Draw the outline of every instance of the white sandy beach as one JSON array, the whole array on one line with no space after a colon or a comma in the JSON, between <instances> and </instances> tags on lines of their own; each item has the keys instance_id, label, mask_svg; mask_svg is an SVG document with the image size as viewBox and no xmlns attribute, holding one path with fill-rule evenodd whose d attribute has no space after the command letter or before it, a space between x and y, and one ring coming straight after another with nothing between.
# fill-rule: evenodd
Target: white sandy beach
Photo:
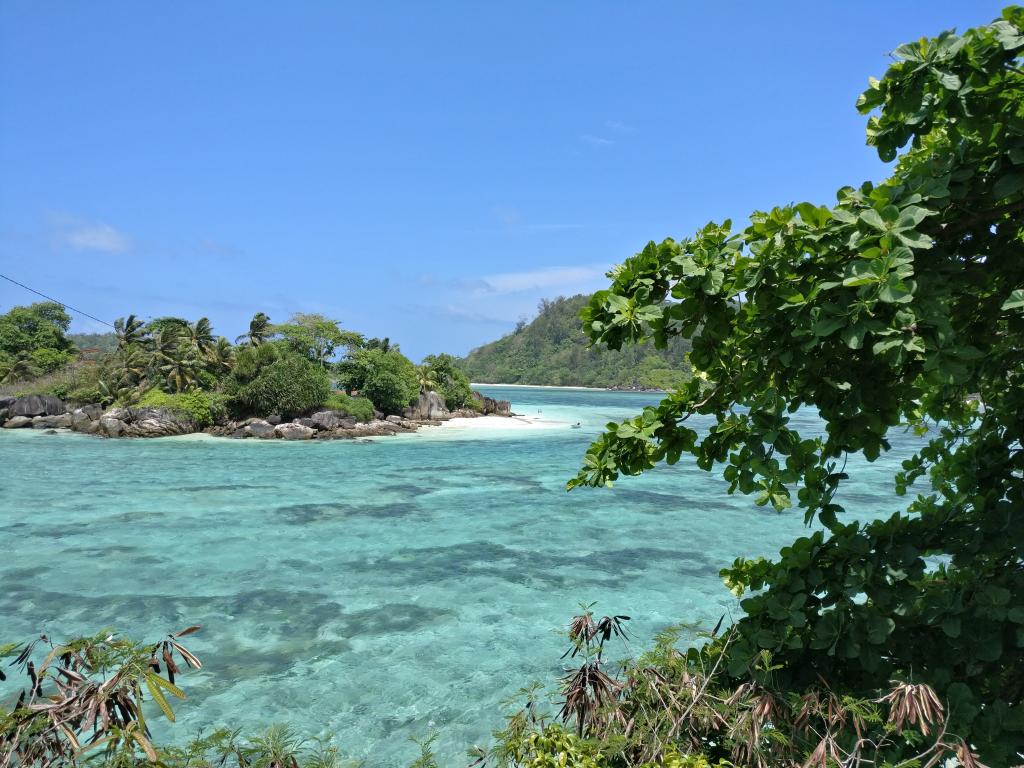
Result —
<instances>
[{"instance_id":1,"label":"white sandy beach","mask_svg":"<svg viewBox=\"0 0 1024 768\"><path fill-rule=\"evenodd\" d=\"M620 391L601 387L573 386L541 385L517 384L495 383L483 383L471 382L470 387L491 387L516 388L563 390L602 391Z\"/></svg>"},{"instance_id":2,"label":"white sandy beach","mask_svg":"<svg viewBox=\"0 0 1024 768\"><path fill-rule=\"evenodd\" d=\"M500 416L490 415L486 416L466 418L460 417L450 419L437 426L425 426L420 428L420 432L442 429L446 431L518 431L542 429L562 429L571 427L570 422L527 416Z\"/></svg>"},{"instance_id":3,"label":"white sandy beach","mask_svg":"<svg viewBox=\"0 0 1024 768\"><path fill-rule=\"evenodd\" d=\"M470 382L471 388L484 387L519 388L530 389L562 390L579 391L592 391L639 394L660 394L665 392L665 390L656 389L644 390L622 389L603 387L573 386L540 385L518 384L498 384L478 383Z\"/></svg>"}]
</instances>

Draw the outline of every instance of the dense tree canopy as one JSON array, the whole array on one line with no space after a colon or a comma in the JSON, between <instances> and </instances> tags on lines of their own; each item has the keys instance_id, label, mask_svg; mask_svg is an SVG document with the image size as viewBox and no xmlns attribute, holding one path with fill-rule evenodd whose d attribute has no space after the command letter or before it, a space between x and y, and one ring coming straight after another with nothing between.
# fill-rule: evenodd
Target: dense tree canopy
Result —
<instances>
[{"instance_id":1,"label":"dense tree canopy","mask_svg":"<svg viewBox=\"0 0 1024 768\"><path fill-rule=\"evenodd\" d=\"M668 388L683 383L689 376L685 356L688 346L684 339L675 338L662 350L650 345L640 345L612 351L601 345L588 348L586 335L580 327L578 313L588 302L590 296L578 295L542 301L532 323L522 322L512 334L473 350L459 363L471 380L482 383L506 383L608 387Z\"/></svg>"},{"instance_id":2,"label":"dense tree canopy","mask_svg":"<svg viewBox=\"0 0 1024 768\"><path fill-rule=\"evenodd\" d=\"M52 371L64 365L74 358L74 345L67 336L70 318L63 306L54 302L41 302L26 306L17 306L0 316L0 381L7 379L22 379Z\"/></svg>"},{"instance_id":3,"label":"dense tree canopy","mask_svg":"<svg viewBox=\"0 0 1024 768\"><path fill-rule=\"evenodd\" d=\"M362 334L341 328L340 324L318 314L293 314L287 323L274 325L267 314L258 311L235 344L216 334L208 317L196 320L167 316L144 322L136 314L116 319L113 334L78 335L74 340L90 354L73 367L65 364L76 356L74 343L63 335L70 319L59 304L39 304L15 309L0 318L0 383L14 394L47 393L78 403L160 406L186 412L203 427L230 414L238 418L275 415L300 416L322 407L345 412L363 421L372 421L376 410L399 414L418 397L422 373L427 372L428 388L439 391L451 408L473 407L475 402L467 379L451 355L428 356L427 365L419 370L388 338L365 340ZM361 391L366 397L357 399L332 390L332 380L349 391ZM39 374L59 367L51 377L39 378Z\"/></svg>"},{"instance_id":4,"label":"dense tree canopy","mask_svg":"<svg viewBox=\"0 0 1024 768\"><path fill-rule=\"evenodd\" d=\"M281 337L298 353L325 368L341 348L358 346L362 338L360 334L342 329L339 323L319 314L296 313L287 323L272 326L273 332Z\"/></svg>"},{"instance_id":5,"label":"dense tree canopy","mask_svg":"<svg viewBox=\"0 0 1024 768\"><path fill-rule=\"evenodd\" d=\"M355 390L372 401L385 414L401 414L405 408L415 401L420 391L420 379L415 365L399 351L395 345L386 350L379 348L357 349L339 367L341 381L347 390Z\"/></svg>"},{"instance_id":6,"label":"dense tree canopy","mask_svg":"<svg viewBox=\"0 0 1024 768\"><path fill-rule=\"evenodd\" d=\"M331 391L329 378L323 368L301 356L286 352L259 370L251 380L239 388L236 397L251 413L274 414L289 418L307 413L326 403ZM259 349L270 349L269 345L261 345Z\"/></svg>"},{"instance_id":7,"label":"dense tree canopy","mask_svg":"<svg viewBox=\"0 0 1024 768\"><path fill-rule=\"evenodd\" d=\"M762 650L774 654L773 685L796 692L824 684L851 695L871 697L895 680L932 685L948 708L950 733L965 738L992 765L1018 764L1024 739L1024 448L1024 70L1024 10L1012 8L990 26L903 45L883 79L873 80L857 105L869 118L866 136L883 161L898 160L889 180L839 190L836 205L800 203L753 214L745 229L710 223L689 239L650 244L611 273L612 286L594 295L582 316L590 338L612 348L649 341L663 348L674 338L689 339L695 379L641 415L609 429L592 447L573 486L602 484L689 455L705 470L720 465L731 489L781 510L794 504L825 528L795 542L774 561L738 561L723 574L736 591L748 594L726 659L729 673L744 680ZM896 494L918 491L904 511L870 523L846 519L834 496L845 479L844 458L858 452L871 461L889 448L889 431L910 426L930 438L895 481ZM788 416L803 406L819 410L825 435L798 434ZM684 423L692 413L710 416L714 426L702 433Z\"/></svg>"}]
</instances>

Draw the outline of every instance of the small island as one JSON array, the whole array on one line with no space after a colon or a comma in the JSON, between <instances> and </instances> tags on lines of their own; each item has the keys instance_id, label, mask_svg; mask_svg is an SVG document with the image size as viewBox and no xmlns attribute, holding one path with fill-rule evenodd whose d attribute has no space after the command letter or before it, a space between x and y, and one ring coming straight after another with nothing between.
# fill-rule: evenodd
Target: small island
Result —
<instances>
[{"instance_id":1,"label":"small island","mask_svg":"<svg viewBox=\"0 0 1024 768\"><path fill-rule=\"evenodd\" d=\"M247 332L234 341L215 336L207 317L194 322L168 316L145 322L132 315L115 321L115 333L89 339L108 346L78 349L67 333L71 318L59 303L41 302L0 315L0 425L4 428L66 429L102 437L162 437L202 432L223 437L296 440L357 438L400 434L456 418L511 415L510 402L490 399L472 390L468 379L451 354L428 355L418 367L387 339L367 338L319 314L294 314L287 323L273 324L265 313L256 313Z\"/></svg>"}]
</instances>

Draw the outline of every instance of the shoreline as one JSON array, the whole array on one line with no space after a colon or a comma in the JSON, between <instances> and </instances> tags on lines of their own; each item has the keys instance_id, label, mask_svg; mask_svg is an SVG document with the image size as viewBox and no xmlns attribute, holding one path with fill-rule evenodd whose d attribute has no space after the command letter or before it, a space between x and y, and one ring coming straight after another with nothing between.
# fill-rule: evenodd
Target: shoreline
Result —
<instances>
[{"instance_id":1,"label":"shoreline","mask_svg":"<svg viewBox=\"0 0 1024 768\"><path fill-rule=\"evenodd\" d=\"M545 431L571 427L569 422L520 416L485 415L474 417L454 417L435 424L422 424L413 429L382 434L370 434L340 438L322 438L302 440L262 439L248 439L242 440L204 430L179 434L148 437L121 437L111 438L88 434L64 427L52 429L33 428L0 430L0 434L7 433L39 437L50 436L79 436L83 439L161 441L223 441L272 444L287 443L365 442L382 438L414 439L418 437L454 437L460 434L478 436L514 432Z\"/></svg>"},{"instance_id":2,"label":"shoreline","mask_svg":"<svg viewBox=\"0 0 1024 768\"><path fill-rule=\"evenodd\" d=\"M538 389L592 391L627 393L640 394L664 394L667 390L657 389L627 389L603 387L595 387L576 385L567 386L565 385L542 385L499 383L492 383L470 382L470 387L492 387Z\"/></svg>"},{"instance_id":3,"label":"shoreline","mask_svg":"<svg viewBox=\"0 0 1024 768\"><path fill-rule=\"evenodd\" d=\"M408 434L429 434L435 430L439 431L447 429L458 431L492 431L499 432L541 430L554 429L571 426L570 422L515 415L509 416L486 415L479 417L456 417L445 420L435 425L424 425L414 432Z\"/></svg>"}]
</instances>

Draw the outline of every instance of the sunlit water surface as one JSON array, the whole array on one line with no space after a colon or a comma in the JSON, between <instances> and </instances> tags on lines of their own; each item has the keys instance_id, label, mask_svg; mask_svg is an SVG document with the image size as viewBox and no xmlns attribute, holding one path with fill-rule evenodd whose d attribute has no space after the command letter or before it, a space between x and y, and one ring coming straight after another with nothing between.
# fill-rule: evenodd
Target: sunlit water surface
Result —
<instances>
[{"instance_id":1,"label":"sunlit water surface","mask_svg":"<svg viewBox=\"0 0 1024 768\"><path fill-rule=\"evenodd\" d=\"M408 739L437 731L441 765L465 765L464 751L502 723L502 701L533 679L550 683L561 672L563 640L557 633L581 601L598 601L597 610L631 614L632 650L642 650L658 630L681 621L712 623L737 606L716 573L738 556L769 555L805 531L798 512L779 515L727 494L721 478L686 464L619 481L614 490L563 490L590 441L607 421L631 415L658 398L649 394L487 387L486 394L512 400L515 412L552 422L546 429L511 431L438 429L370 442L237 441L200 437L126 441L0 429L0 641L28 639L42 630L60 638L109 626L137 638L153 639L193 623L204 626L189 644L206 662L203 670L180 679L190 698L178 705L178 723L158 735L178 741L219 724L246 728L287 721L308 734L333 734L345 753L375 766L407 765L418 750ZM871 465L853 461L841 501L862 518L895 511L891 475L916 442L900 433L893 452ZM818 426L813 414L800 413L793 422L812 433Z\"/></svg>"}]
</instances>

